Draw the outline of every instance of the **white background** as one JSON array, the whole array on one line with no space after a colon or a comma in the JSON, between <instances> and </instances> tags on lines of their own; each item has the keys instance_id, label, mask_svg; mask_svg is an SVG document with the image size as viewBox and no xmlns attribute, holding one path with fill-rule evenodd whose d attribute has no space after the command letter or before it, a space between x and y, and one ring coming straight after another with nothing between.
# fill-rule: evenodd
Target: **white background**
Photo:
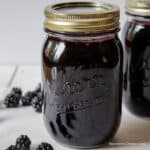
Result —
<instances>
[{"instance_id":1,"label":"white background","mask_svg":"<svg viewBox=\"0 0 150 150\"><path fill-rule=\"evenodd\" d=\"M40 59L42 44L44 40L45 35L46 35L43 30L43 23L44 17L43 13L44 7L48 4L52 2L55 2L56 0L4 0L0 0L0 65L3 64L7 64L11 65L18 64L16 65L27 64L40 64ZM122 26L125 19L124 18L124 0L102 0L104 1L113 3L118 4L121 8L121 20ZM58 0L56 1L61 1L63 0Z\"/></svg>"}]
</instances>

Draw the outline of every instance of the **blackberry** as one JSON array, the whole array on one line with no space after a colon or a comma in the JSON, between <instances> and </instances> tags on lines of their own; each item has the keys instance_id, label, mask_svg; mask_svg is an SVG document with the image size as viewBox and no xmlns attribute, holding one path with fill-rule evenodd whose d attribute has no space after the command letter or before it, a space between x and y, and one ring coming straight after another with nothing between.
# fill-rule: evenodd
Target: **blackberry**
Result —
<instances>
[{"instance_id":1,"label":"blackberry","mask_svg":"<svg viewBox=\"0 0 150 150\"><path fill-rule=\"evenodd\" d=\"M35 90L36 94L37 93L41 92L41 83L39 83Z\"/></svg>"},{"instance_id":2,"label":"blackberry","mask_svg":"<svg viewBox=\"0 0 150 150\"><path fill-rule=\"evenodd\" d=\"M53 148L50 144L46 143L42 143L35 149L38 150L53 150Z\"/></svg>"},{"instance_id":3,"label":"blackberry","mask_svg":"<svg viewBox=\"0 0 150 150\"><path fill-rule=\"evenodd\" d=\"M30 91L24 94L26 95L23 96L27 97L31 98L31 99L37 95L35 92Z\"/></svg>"},{"instance_id":4,"label":"blackberry","mask_svg":"<svg viewBox=\"0 0 150 150\"><path fill-rule=\"evenodd\" d=\"M21 88L15 87L12 89L12 93L13 92L21 96L22 96L22 92Z\"/></svg>"},{"instance_id":5,"label":"blackberry","mask_svg":"<svg viewBox=\"0 0 150 150\"><path fill-rule=\"evenodd\" d=\"M29 137L25 135L21 135L21 136L17 138L16 143L16 147L20 150L29 150L30 149L31 141Z\"/></svg>"},{"instance_id":6,"label":"blackberry","mask_svg":"<svg viewBox=\"0 0 150 150\"><path fill-rule=\"evenodd\" d=\"M21 98L21 102L23 106L27 106L31 105L31 101L33 100L27 97L24 96Z\"/></svg>"},{"instance_id":7,"label":"blackberry","mask_svg":"<svg viewBox=\"0 0 150 150\"><path fill-rule=\"evenodd\" d=\"M33 99L36 95L36 93L34 92L27 92L21 99L22 104L23 106L27 106L31 105L32 98Z\"/></svg>"},{"instance_id":8,"label":"blackberry","mask_svg":"<svg viewBox=\"0 0 150 150\"><path fill-rule=\"evenodd\" d=\"M37 98L41 101L43 100L42 92L38 92L37 94Z\"/></svg>"},{"instance_id":9,"label":"blackberry","mask_svg":"<svg viewBox=\"0 0 150 150\"><path fill-rule=\"evenodd\" d=\"M14 108L18 106L19 105L20 97L18 97L18 94L12 93L11 93L7 95L4 100L4 105L8 108Z\"/></svg>"},{"instance_id":10,"label":"blackberry","mask_svg":"<svg viewBox=\"0 0 150 150\"><path fill-rule=\"evenodd\" d=\"M42 94L43 93L39 92L36 97L35 96L32 100L32 106L35 110L37 112L42 112L42 104L43 106Z\"/></svg>"},{"instance_id":11,"label":"blackberry","mask_svg":"<svg viewBox=\"0 0 150 150\"><path fill-rule=\"evenodd\" d=\"M16 146L12 145L10 146L5 150L18 150Z\"/></svg>"}]
</instances>

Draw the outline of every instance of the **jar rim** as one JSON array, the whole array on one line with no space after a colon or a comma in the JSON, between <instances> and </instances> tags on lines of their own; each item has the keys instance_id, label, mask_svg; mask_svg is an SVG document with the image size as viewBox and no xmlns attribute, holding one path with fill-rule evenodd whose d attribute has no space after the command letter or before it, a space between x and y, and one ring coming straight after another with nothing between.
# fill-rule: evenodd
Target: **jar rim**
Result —
<instances>
[{"instance_id":1,"label":"jar rim","mask_svg":"<svg viewBox=\"0 0 150 150\"><path fill-rule=\"evenodd\" d=\"M135 15L139 16L150 17L150 0L126 0L126 11L128 14Z\"/></svg>"},{"instance_id":2,"label":"jar rim","mask_svg":"<svg viewBox=\"0 0 150 150\"><path fill-rule=\"evenodd\" d=\"M118 28L119 28L120 11L118 6L107 3L102 2L90 1L73 1L71 2L65 2L57 3L49 5L45 8L45 16L46 18L44 24L45 28L56 31L73 32L94 32L106 30L112 30Z\"/></svg>"}]
</instances>

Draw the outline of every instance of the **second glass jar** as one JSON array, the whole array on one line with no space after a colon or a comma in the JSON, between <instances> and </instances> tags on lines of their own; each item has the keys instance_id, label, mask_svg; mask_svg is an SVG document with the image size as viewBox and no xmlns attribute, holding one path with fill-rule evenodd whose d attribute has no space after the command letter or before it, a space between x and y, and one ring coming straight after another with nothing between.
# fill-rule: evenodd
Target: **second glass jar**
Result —
<instances>
[{"instance_id":1,"label":"second glass jar","mask_svg":"<svg viewBox=\"0 0 150 150\"><path fill-rule=\"evenodd\" d=\"M145 117L149 118L150 116L150 65L150 13L150 1L148 0L143 1L139 0L128 0L127 3L127 11L128 19L125 25L124 32L123 34L126 52L127 59L126 63L125 78L125 82L124 86L125 92L125 103L127 107L130 111L136 115L141 117Z\"/></svg>"}]
</instances>

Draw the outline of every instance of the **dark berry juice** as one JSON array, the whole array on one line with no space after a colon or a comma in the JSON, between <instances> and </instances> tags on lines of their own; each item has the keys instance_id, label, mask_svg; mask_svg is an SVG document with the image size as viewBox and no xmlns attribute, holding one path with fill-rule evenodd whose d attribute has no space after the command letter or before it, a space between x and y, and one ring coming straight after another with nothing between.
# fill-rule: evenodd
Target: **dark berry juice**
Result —
<instances>
[{"instance_id":1,"label":"dark berry juice","mask_svg":"<svg viewBox=\"0 0 150 150\"><path fill-rule=\"evenodd\" d=\"M124 34L125 40L125 44L127 56L126 68L125 77L125 94L126 98L125 99L125 103L129 109L130 111L139 116L144 117L150 117L150 19L138 18L140 19L135 19L131 20L126 23L126 28Z\"/></svg>"},{"instance_id":2,"label":"dark berry juice","mask_svg":"<svg viewBox=\"0 0 150 150\"><path fill-rule=\"evenodd\" d=\"M84 147L91 147L105 142L113 136L117 129L120 122L121 112L122 88L122 62L123 58L119 40L115 36L115 38L106 40L101 42L79 42L61 41L57 39L48 38L45 44L45 48L43 52L43 80L45 93L44 100L44 116L46 125L49 131L54 138L58 141L67 145L77 146ZM57 51L59 48L59 52Z\"/></svg>"}]
</instances>

